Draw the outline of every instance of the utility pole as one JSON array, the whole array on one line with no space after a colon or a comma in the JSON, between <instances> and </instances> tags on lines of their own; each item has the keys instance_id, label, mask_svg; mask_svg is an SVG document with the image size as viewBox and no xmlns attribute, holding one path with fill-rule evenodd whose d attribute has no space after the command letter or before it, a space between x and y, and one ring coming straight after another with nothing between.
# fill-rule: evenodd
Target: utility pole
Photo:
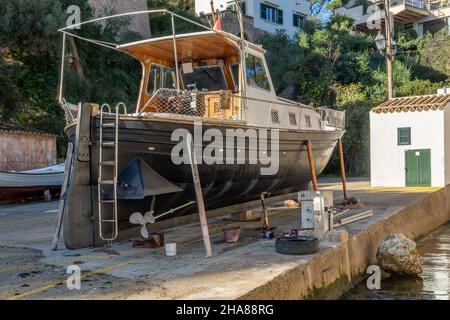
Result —
<instances>
[{"instance_id":1,"label":"utility pole","mask_svg":"<svg viewBox=\"0 0 450 320\"><path fill-rule=\"evenodd\" d=\"M388 99L392 99L394 97L393 78L393 68L392 64L393 58L391 26L390 4L390 0L384 0L385 22L386 46L386 53L387 79L387 83Z\"/></svg>"}]
</instances>

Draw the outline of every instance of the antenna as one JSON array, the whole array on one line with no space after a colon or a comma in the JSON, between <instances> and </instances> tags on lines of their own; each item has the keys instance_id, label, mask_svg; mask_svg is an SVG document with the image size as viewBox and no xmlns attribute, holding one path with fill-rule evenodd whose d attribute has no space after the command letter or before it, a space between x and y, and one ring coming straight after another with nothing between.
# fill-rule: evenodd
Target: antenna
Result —
<instances>
[{"instance_id":1,"label":"antenna","mask_svg":"<svg viewBox=\"0 0 450 320\"><path fill-rule=\"evenodd\" d=\"M237 12L238 10L239 21L240 27L241 39L243 43L245 39L244 32L244 15L241 8L240 3L238 0L234 0L236 7Z\"/></svg>"},{"instance_id":2,"label":"antenna","mask_svg":"<svg viewBox=\"0 0 450 320\"><path fill-rule=\"evenodd\" d=\"M212 11L211 11L213 22L213 27L216 23L216 20L214 4L213 0L211 0L210 4L211 8Z\"/></svg>"}]
</instances>

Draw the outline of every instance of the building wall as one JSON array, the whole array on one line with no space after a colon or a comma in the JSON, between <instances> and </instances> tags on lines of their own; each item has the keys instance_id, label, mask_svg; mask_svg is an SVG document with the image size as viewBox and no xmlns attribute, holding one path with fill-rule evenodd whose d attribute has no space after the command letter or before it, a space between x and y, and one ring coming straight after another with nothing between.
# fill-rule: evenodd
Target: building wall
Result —
<instances>
[{"instance_id":1,"label":"building wall","mask_svg":"<svg viewBox=\"0 0 450 320\"><path fill-rule=\"evenodd\" d=\"M248 12L254 16L254 24L255 28L263 30L268 32L275 33L277 30L282 29L286 30L287 34L293 37L299 28L293 26L293 13L301 13L305 15L305 16L310 15L309 3L305 1L275 1L253 0L252 3L251 11ZM280 25L261 19L261 11L260 4L262 3L269 3L277 4L279 9L283 10L283 25Z\"/></svg>"},{"instance_id":2,"label":"building wall","mask_svg":"<svg viewBox=\"0 0 450 320\"><path fill-rule=\"evenodd\" d=\"M147 4L147 0L89 0L90 4L95 10L96 16L104 16L104 8L113 8L116 14L138 11L143 11L148 10ZM150 37L150 29L149 16L146 14L141 14L136 16L132 16L131 26L131 30L139 33L145 37Z\"/></svg>"},{"instance_id":3,"label":"building wall","mask_svg":"<svg viewBox=\"0 0 450 320\"><path fill-rule=\"evenodd\" d=\"M8 131L0 130L0 171L20 171L41 168L56 164L57 160L56 147L56 136L44 134L23 132L21 131Z\"/></svg>"},{"instance_id":4,"label":"building wall","mask_svg":"<svg viewBox=\"0 0 450 320\"><path fill-rule=\"evenodd\" d=\"M299 29L293 25L293 18L292 16L294 12L302 14L306 16L310 15L309 4L306 0L289 1L277 0L266 1L264 0L246 0L246 15L254 18L254 28L257 30L261 30L267 32L274 33L278 30L282 29L286 31L290 36L294 36ZM262 3L271 4L282 10L283 10L283 25L278 24L261 19L260 4ZM211 13L210 0L195 0L195 10L197 14L207 14ZM215 0L214 5L215 9L221 11L226 10L228 6L235 2L228 0Z\"/></svg>"},{"instance_id":5,"label":"building wall","mask_svg":"<svg viewBox=\"0 0 450 320\"><path fill-rule=\"evenodd\" d=\"M371 30L375 25L374 18L377 16L373 13L368 13L364 11L364 7L361 5L357 6L348 8L344 7L336 8L333 13L347 16L355 20L355 25L359 25L366 29L369 33L375 32L375 34L377 30ZM405 21L405 23L413 23L413 27L419 36L424 33L424 26L433 22L441 20L441 23L449 28L450 33L450 4L449 6L429 11L429 15L425 17L419 18L411 18L410 21ZM399 0L391 2L393 6L397 3L402 3ZM385 16L383 12L380 8L381 15L379 17Z\"/></svg>"},{"instance_id":6,"label":"building wall","mask_svg":"<svg viewBox=\"0 0 450 320\"><path fill-rule=\"evenodd\" d=\"M381 114L370 112L370 129L371 183L373 187L381 186L396 187L400 187L405 186L405 151L415 149L431 149L431 180L432 186L444 186L446 183L445 179L444 124L444 111L438 110L434 111L410 112L379 113ZM403 146L397 145L397 127L411 127L411 145Z\"/></svg>"},{"instance_id":7,"label":"building wall","mask_svg":"<svg viewBox=\"0 0 450 320\"><path fill-rule=\"evenodd\" d=\"M448 106L444 109L444 144L446 147L444 152L445 154L445 184L448 185L450 184L450 105L446 105Z\"/></svg>"}]
</instances>

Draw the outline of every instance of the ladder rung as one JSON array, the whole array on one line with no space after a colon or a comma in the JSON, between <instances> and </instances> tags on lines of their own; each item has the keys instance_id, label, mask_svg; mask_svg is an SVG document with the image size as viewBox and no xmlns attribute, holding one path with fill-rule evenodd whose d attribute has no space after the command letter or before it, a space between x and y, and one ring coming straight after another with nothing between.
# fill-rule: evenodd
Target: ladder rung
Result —
<instances>
[{"instance_id":1,"label":"ladder rung","mask_svg":"<svg viewBox=\"0 0 450 320\"><path fill-rule=\"evenodd\" d=\"M109 147L113 147L115 146L115 142L102 142L102 146Z\"/></svg>"},{"instance_id":2,"label":"ladder rung","mask_svg":"<svg viewBox=\"0 0 450 320\"><path fill-rule=\"evenodd\" d=\"M115 128L116 124L114 123L103 123L102 126L104 128Z\"/></svg>"},{"instance_id":3,"label":"ladder rung","mask_svg":"<svg viewBox=\"0 0 450 320\"><path fill-rule=\"evenodd\" d=\"M115 203L115 200L102 200L99 202L104 203Z\"/></svg>"},{"instance_id":4,"label":"ladder rung","mask_svg":"<svg viewBox=\"0 0 450 320\"><path fill-rule=\"evenodd\" d=\"M100 220L100 223L106 223L104 222L109 223L115 223L118 221L114 220Z\"/></svg>"},{"instance_id":5,"label":"ladder rung","mask_svg":"<svg viewBox=\"0 0 450 320\"><path fill-rule=\"evenodd\" d=\"M103 181L99 181L99 184L113 185L115 184L114 180L101 180Z\"/></svg>"},{"instance_id":6,"label":"ladder rung","mask_svg":"<svg viewBox=\"0 0 450 320\"><path fill-rule=\"evenodd\" d=\"M103 161L99 163L101 164L99 165L104 166L115 166L116 162L114 161Z\"/></svg>"}]
</instances>

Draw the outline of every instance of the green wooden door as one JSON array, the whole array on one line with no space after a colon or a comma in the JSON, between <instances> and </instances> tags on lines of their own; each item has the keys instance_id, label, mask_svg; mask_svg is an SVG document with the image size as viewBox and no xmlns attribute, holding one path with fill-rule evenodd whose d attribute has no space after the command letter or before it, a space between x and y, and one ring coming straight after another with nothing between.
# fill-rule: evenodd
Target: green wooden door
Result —
<instances>
[{"instance_id":1,"label":"green wooden door","mask_svg":"<svg viewBox=\"0 0 450 320\"><path fill-rule=\"evenodd\" d=\"M431 186L431 149L419 149L417 150L409 150L405 151L405 168L406 186Z\"/></svg>"}]
</instances>

